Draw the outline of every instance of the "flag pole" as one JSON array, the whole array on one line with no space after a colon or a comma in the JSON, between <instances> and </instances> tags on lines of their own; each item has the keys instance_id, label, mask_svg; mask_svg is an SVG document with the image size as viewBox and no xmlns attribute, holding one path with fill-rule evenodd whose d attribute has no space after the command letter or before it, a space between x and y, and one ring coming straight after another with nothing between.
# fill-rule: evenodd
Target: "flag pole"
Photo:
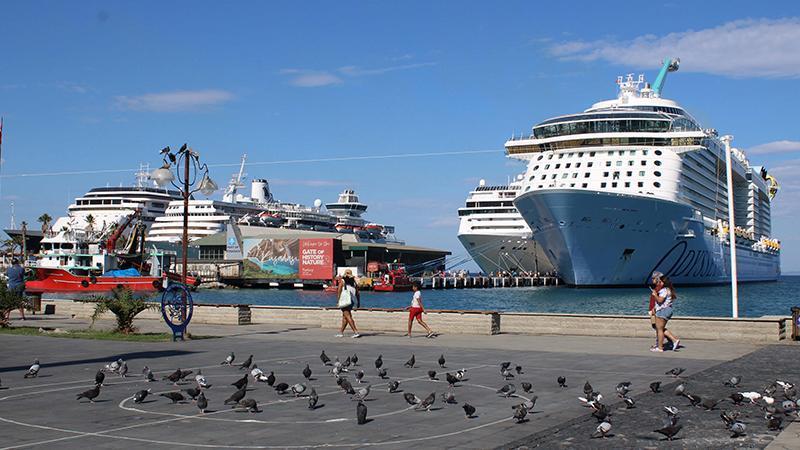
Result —
<instances>
[{"instance_id":1,"label":"flag pole","mask_svg":"<svg viewBox=\"0 0 800 450\"><path fill-rule=\"evenodd\" d=\"M721 139L725 146L726 168L728 211L730 255L731 263L731 272L732 314L732 318L738 318L738 279L736 253L735 230L734 199L732 169L731 142L734 136L730 135L724 135Z\"/></svg>"}]
</instances>

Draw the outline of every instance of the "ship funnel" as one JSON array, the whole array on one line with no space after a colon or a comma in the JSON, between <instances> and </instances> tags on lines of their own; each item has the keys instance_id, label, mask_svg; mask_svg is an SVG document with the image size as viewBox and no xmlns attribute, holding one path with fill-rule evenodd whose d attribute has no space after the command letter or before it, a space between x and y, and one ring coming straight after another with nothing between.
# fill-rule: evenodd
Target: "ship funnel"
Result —
<instances>
[{"instance_id":1,"label":"ship funnel","mask_svg":"<svg viewBox=\"0 0 800 450\"><path fill-rule=\"evenodd\" d=\"M254 179L251 184L251 198L257 203L265 203L272 202L273 200L272 194L271 194L267 180L263 179Z\"/></svg>"}]
</instances>

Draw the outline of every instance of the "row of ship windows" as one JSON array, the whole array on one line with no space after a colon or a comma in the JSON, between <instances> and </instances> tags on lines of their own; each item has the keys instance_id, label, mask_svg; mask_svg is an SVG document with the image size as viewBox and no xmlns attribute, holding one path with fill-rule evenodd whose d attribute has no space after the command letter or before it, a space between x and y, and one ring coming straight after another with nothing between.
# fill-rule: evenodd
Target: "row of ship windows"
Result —
<instances>
[{"instance_id":1,"label":"row of ship windows","mask_svg":"<svg viewBox=\"0 0 800 450\"><path fill-rule=\"evenodd\" d=\"M695 146L700 146L704 140L700 138L683 137L679 138L653 138L624 137L620 138L590 138L558 141L539 144L533 144L511 145L507 147L507 152L511 155L515 154L538 153L561 150L591 147L600 147L611 146L615 147L626 146Z\"/></svg>"},{"instance_id":2,"label":"row of ship windows","mask_svg":"<svg viewBox=\"0 0 800 450\"><path fill-rule=\"evenodd\" d=\"M79 205L122 205L122 199L93 199L91 200L77 200L76 204ZM164 203L152 202L151 205L152 208L164 208L167 206Z\"/></svg>"},{"instance_id":3,"label":"row of ship windows","mask_svg":"<svg viewBox=\"0 0 800 450\"><path fill-rule=\"evenodd\" d=\"M561 153L557 155L557 159L570 158L574 156L581 158L587 153L589 157L595 157L597 153L595 150L590 152L579 152ZM636 156L639 151L642 156L646 156L650 153L646 148L641 150L617 150L616 152L618 156L624 156L626 153L630 156ZM606 152L600 152L612 157L615 153L614 149ZM653 151L656 156L660 156L663 154L662 150L657 149ZM553 159L554 153L547 154L547 159L549 160ZM539 155L536 161L542 160L546 155Z\"/></svg>"},{"instance_id":4,"label":"row of ship windows","mask_svg":"<svg viewBox=\"0 0 800 450\"><path fill-rule=\"evenodd\" d=\"M623 161L617 160L615 165L618 167L624 166ZM653 164L660 167L663 163L659 160L655 160ZM635 161L629 160L627 166L635 166ZM610 168L612 165L612 161L606 161L605 166ZM641 166L647 166L647 161L643 160L639 162ZM572 168L572 163L566 163L563 168ZM582 164L581 162L576 162L574 168L580 168ZM554 169L560 169L562 164L558 163L554 165ZM550 169L551 165L546 163L543 168L544 170ZM593 162L587 162L586 167L593 167ZM536 165L533 169L533 171L539 170L540 166Z\"/></svg>"},{"instance_id":5,"label":"row of ship windows","mask_svg":"<svg viewBox=\"0 0 800 450\"><path fill-rule=\"evenodd\" d=\"M621 172L619 171L614 171L613 173L609 172L603 172L603 177L607 177L612 176L613 179L619 179ZM562 173L561 179L567 179L570 173ZM662 175L660 171L654 171L653 174L654 176L659 177ZM624 176L633 176L633 171L626 171ZM591 173L586 171L584 174L584 178L589 178ZM647 173L644 171L639 171L638 175L642 177ZM578 178L578 173L573 171L572 178ZM544 180L547 178L547 174L542 174L540 180ZM550 177L552 179L556 179L558 174L553 173ZM529 181L533 181L536 175L529 177Z\"/></svg>"},{"instance_id":6,"label":"row of ship windows","mask_svg":"<svg viewBox=\"0 0 800 450\"><path fill-rule=\"evenodd\" d=\"M618 182L611 182L610 185L611 188L615 188L620 187ZM625 182L621 184L627 188L632 187L632 182ZM609 183L605 182L601 182L600 185L601 188L605 188L609 187ZM657 182L653 182L653 186L656 188L660 188L662 183L655 181ZM640 181L636 183L638 188L643 188L645 183ZM588 188L588 183L581 183L581 188ZM576 183L570 183L569 186L573 188L576 187ZM540 189L546 186L541 184L537 186ZM530 190L531 186L526 187L526 191ZM566 187L562 183L560 187ZM551 185L547 187L554 187L554 185Z\"/></svg>"}]
</instances>

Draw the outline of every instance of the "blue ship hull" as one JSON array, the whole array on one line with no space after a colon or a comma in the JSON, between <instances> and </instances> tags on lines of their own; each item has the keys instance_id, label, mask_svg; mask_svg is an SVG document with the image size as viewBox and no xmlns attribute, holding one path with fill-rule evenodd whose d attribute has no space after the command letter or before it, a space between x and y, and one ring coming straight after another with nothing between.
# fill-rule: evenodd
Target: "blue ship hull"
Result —
<instances>
[{"instance_id":1,"label":"blue ship hull","mask_svg":"<svg viewBox=\"0 0 800 450\"><path fill-rule=\"evenodd\" d=\"M688 205L648 197L583 190L552 189L527 192L517 197L513 203L534 232L534 237L542 248L547 249L547 255L566 284L576 286L644 286L653 270L667 274L677 285L716 284L730 282L730 250L727 244L707 231L701 219L696 216ZM738 281L776 281L780 275L780 254L753 251L748 245L737 245Z\"/></svg>"}]
</instances>

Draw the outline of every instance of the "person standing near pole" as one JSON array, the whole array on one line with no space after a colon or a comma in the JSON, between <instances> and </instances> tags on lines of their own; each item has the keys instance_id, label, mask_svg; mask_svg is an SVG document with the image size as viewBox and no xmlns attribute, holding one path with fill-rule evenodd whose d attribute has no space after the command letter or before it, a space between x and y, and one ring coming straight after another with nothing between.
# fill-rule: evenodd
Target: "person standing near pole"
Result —
<instances>
[{"instance_id":1,"label":"person standing near pole","mask_svg":"<svg viewBox=\"0 0 800 450\"><path fill-rule=\"evenodd\" d=\"M20 264L17 258L12 258L12 265L7 270L6 274L8 281L8 290L13 294L24 298L25 283L24 278L24 269ZM25 315L25 306L19 308L23 320L26 320Z\"/></svg>"}]
</instances>

